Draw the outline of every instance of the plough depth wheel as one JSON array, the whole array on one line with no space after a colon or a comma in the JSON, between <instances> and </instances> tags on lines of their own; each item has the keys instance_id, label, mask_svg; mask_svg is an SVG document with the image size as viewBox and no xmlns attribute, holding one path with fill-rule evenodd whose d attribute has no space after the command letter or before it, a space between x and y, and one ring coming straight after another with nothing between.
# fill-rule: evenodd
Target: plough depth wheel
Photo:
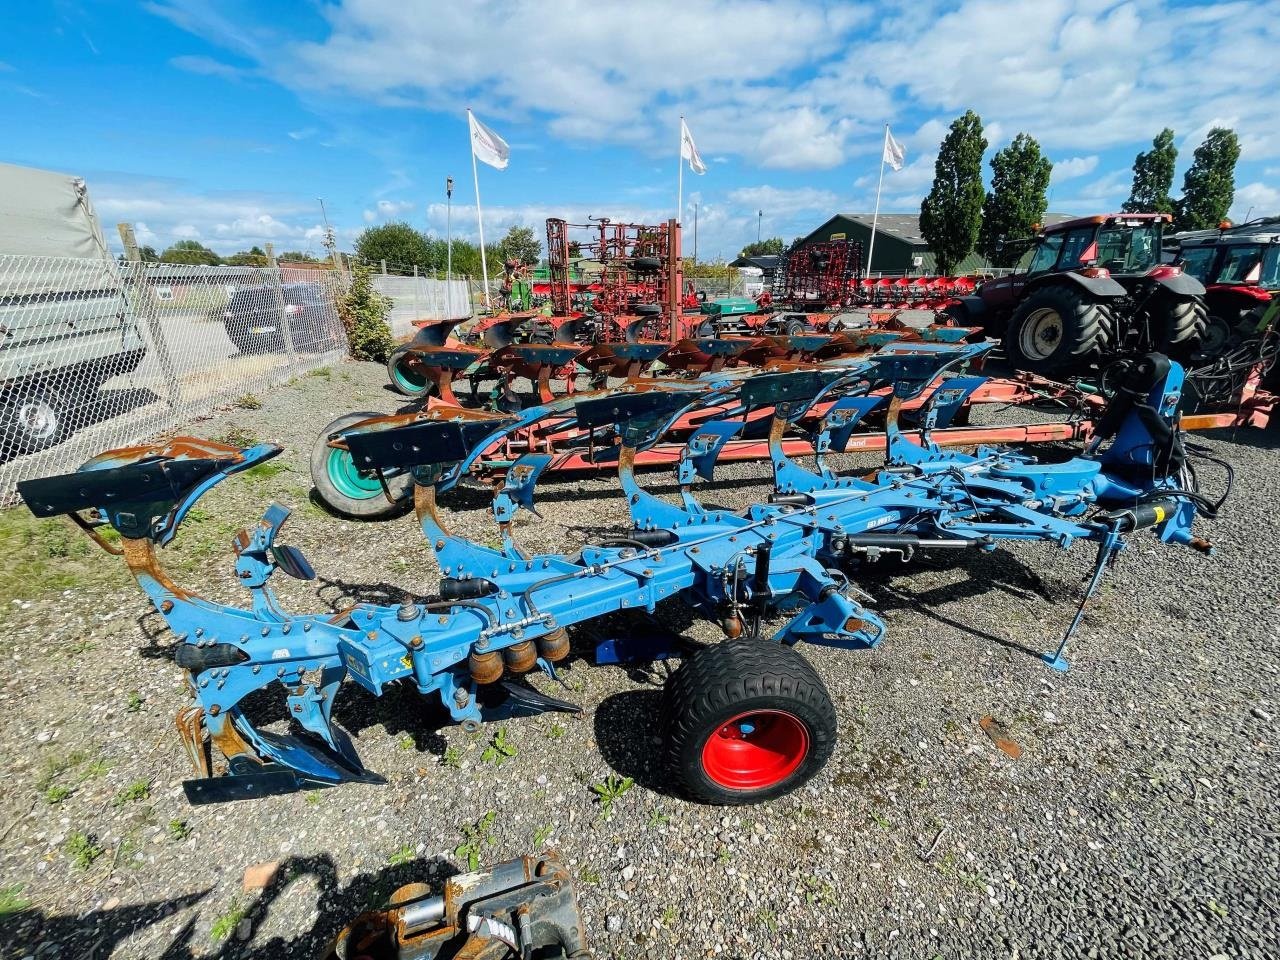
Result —
<instances>
[{"instance_id":1,"label":"plough depth wheel","mask_svg":"<svg viewBox=\"0 0 1280 960\"><path fill-rule=\"evenodd\" d=\"M401 362L414 344L404 344L394 349L388 357L387 369L390 382L396 391L409 398L421 398L431 393L434 385L426 375Z\"/></svg>"},{"instance_id":2,"label":"plough depth wheel","mask_svg":"<svg viewBox=\"0 0 1280 960\"><path fill-rule=\"evenodd\" d=\"M813 667L794 648L762 640L739 640L702 648L682 665L666 685L662 715L666 726L666 751L669 765L684 792L693 800L716 804L751 804L789 793L810 779L823 767L834 749L837 724L835 708L826 689Z\"/></svg>"},{"instance_id":3,"label":"plough depth wheel","mask_svg":"<svg viewBox=\"0 0 1280 960\"><path fill-rule=\"evenodd\" d=\"M381 415L371 412L356 412L339 417L324 428L314 444L311 457L311 473L318 497L330 509L342 515L359 519L376 519L400 516L412 506L412 476L408 471L387 476L386 483L396 501L389 501L374 472L358 470L348 449L329 445L329 437L355 423Z\"/></svg>"}]
</instances>

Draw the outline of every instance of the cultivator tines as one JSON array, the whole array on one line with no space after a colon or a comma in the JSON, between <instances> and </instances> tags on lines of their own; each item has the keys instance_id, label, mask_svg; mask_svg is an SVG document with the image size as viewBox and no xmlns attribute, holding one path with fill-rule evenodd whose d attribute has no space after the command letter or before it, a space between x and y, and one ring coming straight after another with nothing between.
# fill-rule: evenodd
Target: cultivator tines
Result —
<instances>
[{"instance_id":1,"label":"cultivator tines","mask_svg":"<svg viewBox=\"0 0 1280 960\"><path fill-rule=\"evenodd\" d=\"M1182 370L1156 354L1133 366L1101 417L1089 453L1051 465L1008 450L980 445L972 454L941 448L933 437L983 385L983 378L957 372L985 351L985 345L896 342L872 355L789 365L770 371L730 370L696 379L640 380L503 415L451 407L367 420L333 438L358 469L411 488L423 536L441 571L439 594L391 606L361 603L335 614L293 614L284 609L268 585L276 571L305 579L314 575L302 553L277 541L289 511L275 504L235 539L237 582L251 593L245 608L204 600L178 585L160 568L154 548L169 541L191 506L216 483L279 452L269 444L242 450L196 440L105 453L74 474L23 483L20 493L36 515L73 514L86 529L106 521L119 532L129 567L177 637L176 662L185 671L195 703L178 717L197 774L185 787L193 803L374 779L331 715L344 679L380 696L393 684L409 684L438 700L456 722L473 729L484 720L579 708L540 692L522 677L539 671L553 678L570 651L565 629L623 611L649 611L673 597L722 626L728 640L695 652L668 682L662 727L673 779L689 796L709 802L749 803L790 791L818 772L834 744L835 711L818 677L794 648L800 642L865 649L880 644L886 628L855 583L863 564L876 558L945 550L990 550L1004 541L1093 542L1098 558L1085 601L1132 532L1151 527L1162 541L1210 549L1191 529L1198 510L1214 509L1195 489L1176 430ZM539 445L572 435L594 463L615 465L630 519L614 533L564 554L530 552L515 541L514 515L534 508L535 486L557 455ZM738 512L705 505L696 497L696 480L712 478L716 462L745 432L764 437L774 477L773 495ZM438 499L502 444L518 444L490 506L499 540L482 544L450 532ZM886 466L866 477L839 474L828 457L848 448L860 421L883 416ZM634 468L674 433L681 437L672 463L680 489L675 503L642 488ZM264 730L242 709L246 696L277 684L283 686L291 731ZM787 451L786 435L804 424L815 465L804 467ZM656 630L630 646L650 657L662 640ZM1046 662L1065 670L1062 649L1080 622L1079 616ZM628 655L626 639L607 646L610 658ZM916 435L899 425L914 404ZM804 678L795 684L777 684L778 674Z\"/></svg>"},{"instance_id":2,"label":"cultivator tines","mask_svg":"<svg viewBox=\"0 0 1280 960\"><path fill-rule=\"evenodd\" d=\"M851 301L852 285L862 273L862 248L859 242L844 240L832 240L795 247L783 257L779 276L775 280L773 296L799 310L819 310L842 307Z\"/></svg>"}]
</instances>

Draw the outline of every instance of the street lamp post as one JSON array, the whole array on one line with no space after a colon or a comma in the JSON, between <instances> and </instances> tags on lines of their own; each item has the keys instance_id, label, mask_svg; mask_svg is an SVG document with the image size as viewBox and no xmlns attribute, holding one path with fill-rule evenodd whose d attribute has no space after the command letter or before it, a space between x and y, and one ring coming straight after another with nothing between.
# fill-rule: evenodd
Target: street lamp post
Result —
<instances>
[{"instance_id":1,"label":"street lamp post","mask_svg":"<svg viewBox=\"0 0 1280 960\"><path fill-rule=\"evenodd\" d=\"M759 209L758 214L758 221L757 244L759 244L761 240L762 223L763 211Z\"/></svg>"},{"instance_id":2,"label":"street lamp post","mask_svg":"<svg viewBox=\"0 0 1280 960\"><path fill-rule=\"evenodd\" d=\"M447 258L446 277L447 281L451 280L451 261L452 247L451 224L451 201L453 185L453 179L451 176L446 178L447 212Z\"/></svg>"},{"instance_id":3,"label":"street lamp post","mask_svg":"<svg viewBox=\"0 0 1280 960\"><path fill-rule=\"evenodd\" d=\"M694 207L694 226L693 259L693 263L696 267L697 261L698 227L698 214L699 204L695 200Z\"/></svg>"}]
</instances>

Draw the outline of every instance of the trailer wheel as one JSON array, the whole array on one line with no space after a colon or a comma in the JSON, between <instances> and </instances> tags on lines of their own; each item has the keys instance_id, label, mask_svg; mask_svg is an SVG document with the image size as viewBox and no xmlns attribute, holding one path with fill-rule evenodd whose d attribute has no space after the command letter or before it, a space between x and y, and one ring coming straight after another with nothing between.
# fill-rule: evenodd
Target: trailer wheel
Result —
<instances>
[{"instance_id":1,"label":"trailer wheel","mask_svg":"<svg viewBox=\"0 0 1280 960\"><path fill-rule=\"evenodd\" d=\"M662 711L667 759L680 789L694 801L723 805L757 803L789 793L807 782L825 765L834 748L837 723L834 705L823 683L809 663L792 648L770 642L738 640L703 648L687 660L666 683Z\"/></svg>"},{"instance_id":2,"label":"trailer wheel","mask_svg":"<svg viewBox=\"0 0 1280 960\"><path fill-rule=\"evenodd\" d=\"M405 344L394 349L388 357L387 366L389 380L394 389L403 395L413 398L420 398L431 392L433 385L429 378L411 369L400 362L410 350L411 344Z\"/></svg>"},{"instance_id":3,"label":"trailer wheel","mask_svg":"<svg viewBox=\"0 0 1280 960\"><path fill-rule=\"evenodd\" d=\"M1084 291L1063 283L1054 283L1034 291L1015 311L1004 334L1004 350L1009 361L1014 368L1045 374L1081 364L1102 351L1110 328L1110 311L1107 305L1091 299Z\"/></svg>"},{"instance_id":4,"label":"trailer wheel","mask_svg":"<svg viewBox=\"0 0 1280 960\"><path fill-rule=\"evenodd\" d=\"M810 332L809 325L803 317L796 316L792 316L785 321L783 331L786 336L799 336Z\"/></svg>"},{"instance_id":5,"label":"trailer wheel","mask_svg":"<svg viewBox=\"0 0 1280 960\"><path fill-rule=\"evenodd\" d=\"M313 446L310 463L313 484L318 498L333 512L356 519L379 519L399 516L412 507L413 479L408 472L386 476L386 481L395 501L388 500L377 477L372 472L358 470L349 451L328 446L329 436L361 420L381 415L375 412L354 412L338 418L324 428Z\"/></svg>"},{"instance_id":6,"label":"trailer wheel","mask_svg":"<svg viewBox=\"0 0 1280 960\"><path fill-rule=\"evenodd\" d=\"M631 309L631 313L638 316L657 316L661 314L663 310L662 305L654 303L643 303L634 305Z\"/></svg>"},{"instance_id":7,"label":"trailer wheel","mask_svg":"<svg viewBox=\"0 0 1280 960\"><path fill-rule=\"evenodd\" d=\"M7 453L26 454L38 452L55 446L68 436L68 416L71 406L66 397L47 383L27 382L8 393L0 404L0 444Z\"/></svg>"}]
</instances>

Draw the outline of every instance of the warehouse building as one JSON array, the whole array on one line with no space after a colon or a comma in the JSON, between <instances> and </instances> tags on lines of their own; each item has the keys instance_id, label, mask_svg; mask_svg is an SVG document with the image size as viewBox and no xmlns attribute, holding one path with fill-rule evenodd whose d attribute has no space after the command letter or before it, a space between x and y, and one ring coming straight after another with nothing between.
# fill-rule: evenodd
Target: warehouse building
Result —
<instances>
[{"instance_id":1,"label":"warehouse building","mask_svg":"<svg viewBox=\"0 0 1280 960\"><path fill-rule=\"evenodd\" d=\"M920 230L918 214L882 214L876 220L876 237L872 265L874 274L907 274L928 275L937 273L936 260ZM873 220L873 214L839 213L802 239L803 244L844 239L862 242L864 258L870 246ZM973 252L954 269L957 274L979 273L990 266L981 254ZM1071 215L1051 213L1045 216L1046 225L1070 219Z\"/></svg>"}]
</instances>

